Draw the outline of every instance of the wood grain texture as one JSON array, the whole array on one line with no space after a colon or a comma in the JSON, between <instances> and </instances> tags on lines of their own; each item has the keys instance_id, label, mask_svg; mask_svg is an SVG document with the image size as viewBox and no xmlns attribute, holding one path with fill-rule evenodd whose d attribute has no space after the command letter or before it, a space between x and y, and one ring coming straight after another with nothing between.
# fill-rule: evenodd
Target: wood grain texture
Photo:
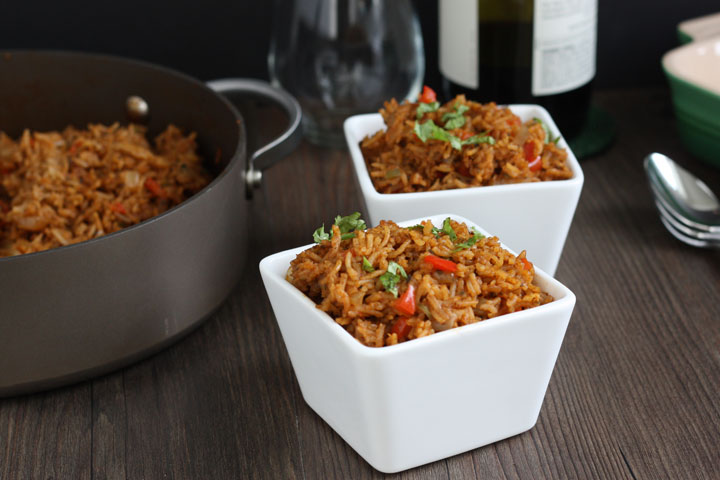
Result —
<instances>
[{"instance_id":1,"label":"wood grain texture","mask_svg":"<svg viewBox=\"0 0 720 480\"><path fill-rule=\"evenodd\" d=\"M679 243L664 230L653 205L642 167L643 156L655 150L668 154L701 176L720 193L720 171L698 162L685 152L676 134L667 89L599 92L595 101L615 118L619 136L610 150L583 163L585 185L556 276L577 294L577 303L536 426L528 432L472 451L392 476L404 479L569 479L720 478L720 251L697 250ZM321 149L305 143L290 156L267 172L248 214L248 262L241 281L226 302L201 327L167 350L121 371L94 380L45 393L0 400L0 478L133 478L266 478L271 479L382 478L305 404L258 273L258 260L271 253L307 243L313 229L337 215L362 209L346 151ZM283 120L260 107L252 124L264 126L256 135L268 137L282 128Z\"/></svg>"}]
</instances>

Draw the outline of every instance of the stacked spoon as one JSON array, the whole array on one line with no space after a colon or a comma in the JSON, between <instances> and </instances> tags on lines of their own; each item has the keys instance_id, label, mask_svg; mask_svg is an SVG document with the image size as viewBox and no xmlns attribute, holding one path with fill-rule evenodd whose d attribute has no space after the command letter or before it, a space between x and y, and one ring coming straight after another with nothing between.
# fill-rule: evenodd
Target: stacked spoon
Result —
<instances>
[{"instance_id":1,"label":"stacked spoon","mask_svg":"<svg viewBox=\"0 0 720 480\"><path fill-rule=\"evenodd\" d=\"M720 202L706 184L686 170L681 167L668 157L659 153L651 153L644 159L644 166L661 220L669 232L679 240L683 242L697 247L720 248Z\"/></svg>"}]
</instances>

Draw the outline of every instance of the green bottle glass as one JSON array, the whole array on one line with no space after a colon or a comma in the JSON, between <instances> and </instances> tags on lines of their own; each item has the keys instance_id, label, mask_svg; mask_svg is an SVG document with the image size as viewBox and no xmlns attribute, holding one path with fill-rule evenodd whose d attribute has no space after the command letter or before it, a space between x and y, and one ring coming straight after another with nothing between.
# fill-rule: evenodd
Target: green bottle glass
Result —
<instances>
[{"instance_id":1,"label":"green bottle glass","mask_svg":"<svg viewBox=\"0 0 720 480\"><path fill-rule=\"evenodd\" d=\"M481 102L495 101L500 104L521 103L540 104L548 110L565 137L570 139L579 134L587 120L595 68L597 24L597 0L439 0L439 68L443 76L445 93L448 98L463 92L469 99Z\"/></svg>"}]
</instances>

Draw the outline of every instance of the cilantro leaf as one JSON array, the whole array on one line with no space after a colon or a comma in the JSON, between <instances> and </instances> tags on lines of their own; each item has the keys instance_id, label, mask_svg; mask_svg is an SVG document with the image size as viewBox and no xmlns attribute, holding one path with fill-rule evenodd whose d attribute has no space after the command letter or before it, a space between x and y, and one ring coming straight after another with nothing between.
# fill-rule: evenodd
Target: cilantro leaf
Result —
<instances>
[{"instance_id":1,"label":"cilantro leaf","mask_svg":"<svg viewBox=\"0 0 720 480\"><path fill-rule=\"evenodd\" d=\"M449 136L452 136L447 131L435 124L433 120L428 120L422 124L416 121L414 129L417 136L425 143L428 139L434 139L444 141L449 141Z\"/></svg>"},{"instance_id":2,"label":"cilantro leaf","mask_svg":"<svg viewBox=\"0 0 720 480\"><path fill-rule=\"evenodd\" d=\"M475 135L467 139L462 142L463 145L472 144L489 143L487 144L494 145L496 140L491 136L487 135Z\"/></svg>"},{"instance_id":3,"label":"cilantro leaf","mask_svg":"<svg viewBox=\"0 0 720 480\"><path fill-rule=\"evenodd\" d=\"M448 140L453 148L457 150L461 150L463 145L463 141L458 137L454 135L448 133L447 136L448 136Z\"/></svg>"},{"instance_id":4,"label":"cilantro leaf","mask_svg":"<svg viewBox=\"0 0 720 480\"><path fill-rule=\"evenodd\" d=\"M545 136L545 142L543 143L549 143L550 135L551 137L550 132L546 124L540 119L536 117L532 118L536 123L540 124L544 132Z\"/></svg>"},{"instance_id":5,"label":"cilantro leaf","mask_svg":"<svg viewBox=\"0 0 720 480\"><path fill-rule=\"evenodd\" d=\"M456 247L452 250L455 252L468 248L472 247L480 239L484 238L484 235L478 231L475 227L471 227L474 235L465 242L460 243L456 245Z\"/></svg>"},{"instance_id":6,"label":"cilantro leaf","mask_svg":"<svg viewBox=\"0 0 720 480\"><path fill-rule=\"evenodd\" d=\"M418 120L426 113L435 111L439 108L440 104L436 101L437 102L424 103L420 103L417 108L416 113L416 117Z\"/></svg>"},{"instance_id":7,"label":"cilantro leaf","mask_svg":"<svg viewBox=\"0 0 720 480\"><path fill-rule=\"evenodd\" d=\"M398 297L398 289L397 284L399 277L388 272L386 272L378 278L385 289L385 290L391 293L394 297Z\"/></svg>"},{"instance_id":8,"label":"cilantro leaf","mask_svg":"<svg viewBox=\"0 0 720 480\"><path fill-rule=\"evenodd\" d=\"M452 241L456 241L457 237L456 233L452 227L451 223L451 219L448 217L443 221L443 225L442 232L448 235Z\"/></svg>"},{"instance_id":9,"label":"cilantro leaf","mask_svg":"<svg viewBox=\"0 0 720 480\"><path fill-rule=\"evenodd\" d=\"M395 262L391 261L388 265L387 271L379 277L379 279L385 290L391 293L394 297L398 297L398 283L403 278L407 279L407 274L401 265L400 265Z\"/></svg>"},{"instance_id":10,"label":"cilantro leaf","mask_svg":"<svg viewBox=\"0 0 720 480\"><path fill-rule=\"evenodd\" d=\"M362 265L362 269L367 272L372 272L375 270L370 261L364 256L363 255Z\"/></svg>"},{"instance_id":11,"label":"cilantro leaf","mask_svg":"<svg viewBox=\"0 0 720 480\"><path fill-rule=\"evenodd\" d=\"M446 129L452 129L459 128L465 125L466 120L463 114L470 108L466 105L460 104L455 104L455 112L448 112L443 115L442 121L445 122L444 127Z\"/></svg>"},{"instance_id":12,"label":"cilantro leaf","mask_svg":"<svg viewBox=\"0 0 720 480\"><path fill-rule=\"evenodd\" d=\"M561 137L558 135L557 137L553 137L547 125L540 119L534 116L533 120L541 125L545 134L545 139L544 143L550 143L557 144Z\"/></svg>"},{"instance_id":13,"label":"cilantro leaf","mask_svg":"<svg viewBox=\"0 0 720 480\"><path fill-rule=\"evenodd\" d=\"M398 274L404 278L406 279L407 278L407 274L402 266L397 263L393 261L390 261L388 265L388 271L394 274Z\"/></svg>"},{"instance_id":14,"label":"cilantro leaf","mask_svg":"<svg viewBox=\"0 0 720 480\"><path fill-rule=\"evenodd\" d=\"M361 215L358 211L352 214L344 217L337 215L333 223L340 229L341 236L341 240L345 240L353 238L357 235L353 232L356 230L365 230L367 227L363 219L360 218ZM325 240L330 240L333 236L332 228L329 233L325 233L324 223L320 228L316 229L313 234L313 239L316 243L320 243Z\"/></svg>"},{"instance_id":15,"label":"cilantro leaf","mask_svg":"<svg viewBox=\"0 0 720 480\"><path fill-rule=\"evenodd\" d=\"M423 123L415 122L414 133L425 143L428 139L432 139L449 142L454 149L461 150L464 145L471 144L487 143L492 145L496 142L493 137L485 135L476 135L465 140L462 140L458 137L450 133L446 130L438 126L430 119Z\"/></svg>"},{"instance_id":16,"label":"cilantro leaf","mask_svg":"<svg viewBox=\"0 0 720 480\"><path fill-rule=\"evenodd\" d=\"M346 233L351 232L357 230L365 230L367 227L363 219L360 218L361 215L359 211L344 217L336 216L334 224L338 226L341 233Z\"/></svg>"},{"instance_id":17,"label":"cilantro leaf","mask_svg":"<svg viewBox=\"0 0 720 480\"><path fill-rule=\"evenodd\" d=\"M460 115L461 116L454 116L448 119L444 125L444 128L450 130L454 129L459 128L465 125L466 120L464 116Z\"/></svg>"},{"instance_id":18,"label":"cilantro leaf","mask_svg":"<svg viewBox=\"0 0 720 480\"><path fill-rule=\"evenodd\" d=\"M328 240L331 238L331 234L326 233L324 228L324 224L313 232L313 239L315 243L320 243L324 240Z\"/></svg>"},{"instance_id":19,"label":"cilantro leaf","mask_svg":"<svg viewBox=\"0 0 720 480\"><path fill-rule=\"evenodd\" d=\"M431 229L431 233L437 238L444 233L450 237L454 242L457 238L456 233L452 227L450 223L450 219L449 217L444 220L442 228L438 228L434 226Z\"/></svg>"},{"instance_id":20,"label":"cilantro leaf","mask_svg":"<svg viewBox=\"0 0 720 480\"><path fill-rule=\"evenodd\" d=\"M451 141L451 138L455 136L451 134L445 130L440 127L436 126L434 127L432 134L432 138L437 140L446 141Z\"/></svg>"},{"instance_id":21,"label":"cilantro leaf","mask_svg":"<svg viewBox=\"0 0 720 480\"><path fill-rule=\"evenodd\" d=\"M431 138L433 134L433 129L437 127L431 119L421 124L421 123L417 122L415 124L414 131L415 133L421 141L426 142L430 138Z\"/></svg>"},{"instance_id":22,"label":"cilantro leaf","mask_svg":"<svg viewBox=\"0 0 720 480\"><path fill-rule=\"evenodd\" d=\"M415 225L407 227L406 228L410 230L424 230L424 226L422 224L419 224Z\"/></svg>"}]
</instances>

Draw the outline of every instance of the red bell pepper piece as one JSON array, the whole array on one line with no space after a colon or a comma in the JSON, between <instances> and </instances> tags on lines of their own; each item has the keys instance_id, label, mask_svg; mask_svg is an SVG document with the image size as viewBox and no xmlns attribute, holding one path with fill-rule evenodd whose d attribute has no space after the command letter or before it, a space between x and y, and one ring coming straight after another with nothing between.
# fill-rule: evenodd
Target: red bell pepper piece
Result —
<instances>
[{"instance_id":1,"label":"red bell pepper piece","mask_svg":"<svg viewBox=\"0 0 720 480\"><path fill-rule=\"evenodd\" d=\"M541 156L535 153L535 146L533 142L528 141L524 145L524 150L525 158L528 163L528 166L531 171L535 172L539 171L542 167L542 163Z\"/></svg>"},{"instance_id":2,"label":"red bell pepper piece","mask_svg":"<svg viewBox=\"0 0 720 480\"><path fill-rule=\"evenodd\" d=\"M456 272L458 267L456 263L449 260L443 259L434 255L429 254L424 257L424 261L432 265L434 269L452 273Z\"/></svg>"},{"instance_id":3,"label":"red bell pepper piece","mask_svg":"<svg viewBox=\"0 0 720 480\"><path fill-rule=\"evenodd\" d=\"M542 160L540 156L537 156L535 159L530 162L528 162L528 166L531 171L536 172L542 169Z\"/></svg>"},{"instance_id":4,"label":"red bell pepper piece","mask_svg":"<svg viewBox=\"0 0 720 480\"><path fill-rule=\"evenodd\" d=\"M427 86L423 86L423 90L418 99L419 103L431 103L437 101L437 96L434 90Z\"/></svg>"},{"instance_id":5,"label":"red bell pepper piece","mask_svg":"<svg viewBox=\"0 0 720 480\"><path fill-rule=\"evenodd\" d=\"M413 315L416 309L415 300L415 287L411 284L409 284L408 287L401 297L396 300L393 304L394 309L400 313L406 315Z\"/></svg>"},{"instance_id":6,"label":"red bell pepper piece","mask_svg":"<svg viewBox=\"0 0 720 480\"><path fill-rule=\"evenodd\" d=\"M144 186L154 195L161 198L165 198L167 195L163 188L159 185L155 179L149 177L144 181Z\"/></svg>"},{"instance_id":7,"label":"red bell pepper piece","mask_svg":"<svg viewBox=\"0 0 720 480\"><path fill-rule=\"evenodd\" d=\"M399 317L394 323L391 328L391 333L395 333L399 339L404 339L410 332L412 328L407 322L407 317Z\"/></svg>"},{"instance_id":8,"label":"red bell pepper piece","mask_svg":"<svg viewBox=\"0 0 720 480\"><path fill-rule=\"evenodd\" d=\"M110 205L110 209L114 212L119 213L125 215L127 214L127 211L124 206L121 202L115 202L111 204Z\"/></svg>"}]
</instances>

